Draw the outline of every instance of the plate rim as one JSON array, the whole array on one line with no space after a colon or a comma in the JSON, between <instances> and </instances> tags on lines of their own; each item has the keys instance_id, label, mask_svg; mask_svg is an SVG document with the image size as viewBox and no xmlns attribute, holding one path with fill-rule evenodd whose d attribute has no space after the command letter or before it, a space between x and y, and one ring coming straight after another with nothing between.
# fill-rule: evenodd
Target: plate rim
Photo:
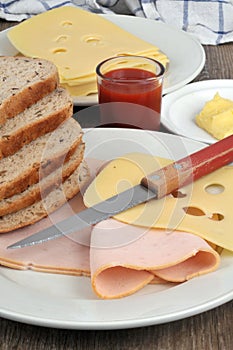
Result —
<instances>
[{"instance_id":1,"label":"plate rim","mask_svg":"<svg viewBox=\"0 0 233 350\"><path fill-rule=\"evenodd\" d=\"M1 272L6 268L0 267L0 283L2 294L0 301L0 316L9 319L30 324L55 328L89 330L109 330L141 327L167 323L189 317L210 310L227 302L233 299L233 280L226 277L232 275L233 265L232 254L224 260L225 268L220 268L211 274L204 275L189 281L185 284L176 286L161 292L154 292L140 296L139 299L141 298L149 304L148 312L138 317L124 319L107 321L100 317L98 321L94 320L62 319L55 319L45 308L44 302L50 302L49 309L53 309L57 302L61 302L64 298L44 295L37 290L28 290L17 284L9 278L4 278ZM134 295L122 299L110 300L86 300L82 306L79 299L65 299L65 307L86 307L94 310L99 307L102 310L110 310L113 306L119 309L119 305L130 308L130 301L133 307L138 304L138 295ZM191 302L187 292L186 298L180 298L180 290L189 290L190 286L193 291L198 291L202 283L210 285L217 282L220 285L219 293L216 297L206 300L207 295L217 292L212 288L206 288L206 296L199 300L200 296L194 294L194 299L196 298L198 304L190 306L187 310L184 303ZM85 135L89 131L93 131L100 135L105 141L105 135L113 134L121 136L123 132L126 138L132 135L138 140L139 135L145 134L144 130L96 128L98 129L84 129ZM177 310L175 304L173 310L168 314L161 316L151 313L151 305L156 306L156 301L158 304L156 310L161 313L161 309L160 301L167 301L166 296L176 296L179 309L179 301L182 308ZM179 138L186 144L198 149L204 147L203 143L185 138L180 136L158 132L149 132L153 138L154 136L163 142L167 138L173 140ZM17 305L21 311L14 311L11 296ZM25 305L23 299L28 303L29 310L25 310ZM33 310L38 310L39 315L32 315ZM13 273L23 273L28 271L21 271L13 270ZM228 285L220 282L227 278ZM31 273L39 273L37 272L29 271L29 278ZM225 263L230 259L229 266ZM6 283L1 286L3 279ZM93 134L91 135L94 144ZM3 302L7 300L7 305ZM63 306L59 304L62 310Z\"/></svg>"}]
</instances>

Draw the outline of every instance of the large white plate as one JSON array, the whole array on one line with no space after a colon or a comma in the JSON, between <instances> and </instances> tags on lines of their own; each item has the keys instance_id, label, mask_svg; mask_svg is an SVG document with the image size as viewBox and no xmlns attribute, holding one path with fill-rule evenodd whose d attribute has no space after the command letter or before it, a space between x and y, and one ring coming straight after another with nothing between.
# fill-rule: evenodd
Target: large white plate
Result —
<instances>
[{"instance_id":1,"label":"large white plate","mask_svg":"<svg viewBox=\"0 0 233 350\"><path fill-rule=\"evenodd\" d=\"M131 296L116 300L99 300L92 291L89 278L57 275L28 271L19 271L0 267L0 288L1 292L0 305L0 316L26 323L51 327L77 329L110 329L138 327L163 323L185 318L205 311L227 302L233 298L233 255L225 251L222 257L220 266L217 271L194 279L176 286L169 286L150 285ZM84 135L87 147L85 156L103 159L109 159L133 151L143 152L165 157L180 158L205 146L195 141L173 135L129 129L95 129L86 131Z\"/></svg>"},{"instance_id":2,"label":"large white plate","mask_svg":"<svg viewBox=\"0 0 233 350\"><path fill-rule=\"evenodd\" d=\"M227 98L233 100L233 80L229 79L223 80L208 80L189 84L174 92L163 97L161 116L161 121L164 126L173 133L191 138L195 140L211 144L217 141L217 139L213 137L195 123L195 116L200 113L206 102L213 99L215 94L219 93L221 97Z\"/></svg>"},{"instance_id":3,"label":"large white plate","mask_svg":"<svg viewBox=\"0 0 233 350\"><path fill-rule=\"evenodd\" d=\"M139 37L157 46L168 56L170 61L168 70L165 77L163 94L166 94L179 88L191 81L199 74L203 67L205 62L205 53L200 43L191 35L162 23L147 19L132 16L118 15L102 15L107 19ZM10 44L6 34L7 30L0 32L0 55L15 55L17 52L15 48ZM74 98L74 103L77 105L91 105L97 103L97 98L96 94L91 96Z\"/></svg>"}]
</instances>

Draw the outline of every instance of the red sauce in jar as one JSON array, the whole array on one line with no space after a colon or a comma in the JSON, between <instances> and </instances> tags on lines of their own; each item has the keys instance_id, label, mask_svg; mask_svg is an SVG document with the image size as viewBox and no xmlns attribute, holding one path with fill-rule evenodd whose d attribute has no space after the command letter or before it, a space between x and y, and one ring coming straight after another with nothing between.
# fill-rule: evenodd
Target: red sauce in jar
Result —
<instances>
[{"instance_id":1,"label":"red sauce in jar","mask_svg":"<svg viewBox=\"0 0 233 350\"><path fill-rule=\"evenodd\" d=\"M154 130L158 130L160 123L161 98L162 92L162 84L158 81L154 79L157 76L152 72L141 69L133 68L123 68L110 71L104 75L107 79L103 79L98 83L99 101L100 104L112 102L120 102L123 104L111 104L108 108L103 106L101 111L107 110L107 112L101 113L102 118L101 123L105 126L130 127ZM147 108L140 107L142 106Z\"/></svg>"}]
</instances>

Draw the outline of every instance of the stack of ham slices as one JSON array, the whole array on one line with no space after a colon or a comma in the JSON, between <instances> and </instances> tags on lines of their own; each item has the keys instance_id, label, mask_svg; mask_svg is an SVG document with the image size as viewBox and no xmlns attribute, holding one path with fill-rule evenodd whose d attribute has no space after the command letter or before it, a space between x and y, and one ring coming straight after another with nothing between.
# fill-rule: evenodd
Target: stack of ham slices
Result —
<instances>
[{"instance_id":1,"label":"stack of ham slices","mask_svg":"<svg viewBox=\"0 0 233 350\"><path fill-rule=\"evenodd\" d=\"M71 97L65 89L60 87L57 68L54 64L46 60L20 57L0 57L0 78L1 82L0 107L0 232L6 232L35 223L64 204L69 199L79 192L81 184L88 178L87 166L83 160L84 146L82 139L82 131L80 125L72 118L73 104Z\"/></svg>"}]
</instances>

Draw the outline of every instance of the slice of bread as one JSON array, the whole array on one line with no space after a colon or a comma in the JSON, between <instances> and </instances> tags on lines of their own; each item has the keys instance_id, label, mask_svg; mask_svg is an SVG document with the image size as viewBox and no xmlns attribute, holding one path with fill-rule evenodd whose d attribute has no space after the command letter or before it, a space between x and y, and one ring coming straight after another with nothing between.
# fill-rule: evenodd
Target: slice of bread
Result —
<instances>
[{"instance_id":1,"label":"slice of bread","mask_svg":"<svg viewBox=\"0 0 233 350\"><path fill-rule=\"evenodd\" d=\"M75 196L79 192L81 187L85 184L89 177L89 173L88 168L84 160L74 173L61 185L49 193L46 197L30 206L22 209L14 213L10 214L0 217L0 233L7 232L23 227L34 223L49 215L51 213L63 205L68 200Z\"/></svg>"},{"instance_id":2,"label":"slice of bread","mask_svg":"<svg viewBox=\"0 0 233 350\"><path fill-rule=\"evenodd\" d=\"M73 110L73 102L70 96L66 90L62 88L58 88L27 109L13 118L7 120L0 128L0 159L13 154L16 152L26 144L45 134L54 130L65 120L72 116Z\"/></svg>"},{"instance_id":3,"label":"slice of bread","mask_svg":"<svg viewBox=\"0 0 233 350\"><path fill-rule=\"evenodd\" d=\"M61 167L57 169L47 176L40 181L30 186L24 191L15 195L11 196L10 198L4 199L0 201L0 216L6 215L17 211L30 205L31 205L45 196L56 187L63 182L75 171L82 161L85 147L83 142L77 148L74 153L66 163Z\"/></svg>"},{"instance_id":4,"label":"slice of bread","mask_svg":"<svg viewBox=\"0 0 233 350\"><path fill-rule=\"evenodd\" d=\"M27 108L32 105L51 92L56 89L59 83L58 71L55 65L51 62L43 59L19 57L6 57L2 56L0 59L0 81L1 85L0 102L0 125L4 124L6 120L15 116L23 111Z\"/></svg>"},{"instance_id":5,"label":"slice of bread","mask_svg":"<svg viewBox=\"0 0 233 350\"><path fill-rule=\"evenodd\" d=\"M82 131L79 123L72 118L71 117L52 132L40 137L26 145L13 155L0 159L0 199L8 198L25 190L29 186L37 182L59 167L71 157L77 147L82 141Z\"/></svg>"}]
</instances>

